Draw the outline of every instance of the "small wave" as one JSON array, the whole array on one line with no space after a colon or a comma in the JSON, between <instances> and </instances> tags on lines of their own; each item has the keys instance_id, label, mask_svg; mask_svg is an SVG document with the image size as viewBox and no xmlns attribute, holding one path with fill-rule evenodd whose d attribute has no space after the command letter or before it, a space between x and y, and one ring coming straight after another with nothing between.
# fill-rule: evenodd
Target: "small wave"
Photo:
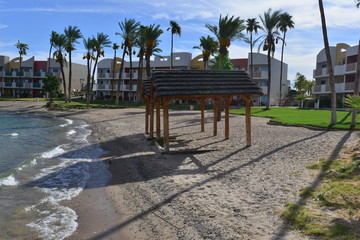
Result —
<instances>
[{"instance_id":1,"label":"small wave","mask_svg":"<svg viewBox=\"0 0 360 240\"><path fill-rule=\"evenodd\" d=\"M69 125L73 124L73 121L69 119L65 119L67 123L60 125L60 127L65 127Z\"/></svg>"},{"instance_id":2,"label":"small wave","mask_svg":"<svg viewBox=\"0 0 360 240\"><path fill-rule=\"evenodd\" d=\"M65 152L65 150L58 146L58 147L47 152L45 152L40 156L43 158L51 158L59 155Z\"/></svg>"},{"instance_id":3,"label":"small wave","mask_svg":"<svg viewBox=\"0 0 360 240\"><path fill-rule=\"evenodd\" d=\"M5 178L1 179L0 180L0 186L14 186L18 185L19 182L17 181L13 175L11 175Z\"/></svg>"},{"instance_id":4,"label":"small wave","mask_svg":"<svg viewBox=\"0 0 360 240\"><path fill-rule=\"evenodd\" d=\"M77 132L74 130L69 130L71 131L67 132L67 136L69 136L75 134Z\"/></svg>"},{"instance_id":5,"label":"small wave","mask_svg":"<svg viewBox=\"0 0 360 240\"><path fill-rule=\"evenodd\" d=\"M9 135L15 137L19 135L18 133L13 133Z\"/></svg>"}]
</instances>

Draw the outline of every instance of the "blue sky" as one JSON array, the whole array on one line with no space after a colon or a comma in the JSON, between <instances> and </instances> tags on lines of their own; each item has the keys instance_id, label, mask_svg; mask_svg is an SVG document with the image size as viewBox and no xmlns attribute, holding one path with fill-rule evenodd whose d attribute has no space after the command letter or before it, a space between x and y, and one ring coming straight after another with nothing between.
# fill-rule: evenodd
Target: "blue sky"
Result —
<instances>
[{"instance_id":1,"label":"blue sky","mask_svg":"<svg viewBox=\"0 0 360 240\"><path fill-rule=\"evenodd\" d=\"M156 23L161 25L164 32L161 38L160 47L163 51L162 55L170 55L170 32L165 30L169 27L169 20L176 20L182 27L182 37L174 36L174 50L192 52L194 57L201 52L192 47L199 45L199 36L213 35L205 28L205 24L216 24L221 14L238 16L243 19L258 17L270 8L275 10L280 9L292 15L295 23L295 29L290 30L287 34L287 45L285 49L284 61L289 64L288 80L293 80L297 71L304 74L308 79L312 79L312 72L315 67L316 55L323 47L323 43L318 5L318 1L312 0L297 1L293 0L254 0L250 1L238 0L199 0L195 1L185 0L178 1L162 0L62 0L0 0L0 55L18 56L17 51L14 44L19 40L30 45L27 57L34 56L36 60L46 60L49 49L49 37L52 31L63 32L64 28L70 25L78 26L85 37L96 35L97 31L108 34L112 42L120 43L121 39L114 33L120 31L118 23L126 18L133 18L145 25ZM352 45L357 45L360 35L360 9L356 9L354 0L324 0L330 45L342 42ZM231 58L246 58L249 51L249 45L240 41L233 41L229 50ZM74 62L83 63L82 56L85 51L81 40L74 55ZM113 50L109 47L105 52L105 57L113 57ZM281 44L277 45L275 57L280 58Z\"/></svg>"}]
</instances>

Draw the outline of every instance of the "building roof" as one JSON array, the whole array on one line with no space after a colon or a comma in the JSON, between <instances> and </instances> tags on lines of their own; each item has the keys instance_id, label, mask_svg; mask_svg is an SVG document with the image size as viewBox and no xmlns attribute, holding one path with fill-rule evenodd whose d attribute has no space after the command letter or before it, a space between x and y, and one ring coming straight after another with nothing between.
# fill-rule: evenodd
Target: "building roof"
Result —
<instances>
[{"instance_id":1,"label":"building roof","mask_svg":"<svg viewBox=\"0 0 360 240\"><path fill-rule=\"evenodd\" d=\"M154 96L157 97L177 97L175 96L196 97L214 95L241 95L245 94L250 95L262 95L261 89L249 79L248 75L243 71L231 71L209 70L155 70L151 79L154 85ZM149 81L145 81L145 93L148 97L150 93L150 86Z\"/></svg>"}]
</instances>

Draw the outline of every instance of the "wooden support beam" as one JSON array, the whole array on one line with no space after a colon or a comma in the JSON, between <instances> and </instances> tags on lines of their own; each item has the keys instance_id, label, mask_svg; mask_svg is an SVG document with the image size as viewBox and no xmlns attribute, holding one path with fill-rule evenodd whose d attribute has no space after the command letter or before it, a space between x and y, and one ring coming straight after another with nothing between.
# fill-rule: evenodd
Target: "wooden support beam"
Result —
<instances>
[{"instance_id":1,"label":"wooden support beam","mask_svg":"<svg viewBox=\"0 0 360 240\"><path fill-rule=\"evenodd\" d=\"M217 134L217 126L218 110L218 104L219 104L217 99L215 98L213 98L214 104L214 109L213 124L213 136L216 136Z\"/></svg>"},{"instance_id":2,"label":"wooden support beam","mask_svg":"<svg viewBox=\"0 0 360 240\"><path fill-rule=\"evenodd\" d=\"M246 120L246 145L247 147L251 146L251 102L252 102L250 97L246 96L243 96L246 102L246 112L245 116Z\"/></svg>"},{"instance_id":3,"label":"wooden support beam","mask_svg":"<svg viewBox=\"0 0 360 240\"><path fill-rule=\"evenodd\" d=\"M169 133L169 121L168 104L168 99L164 98L163 101L163 120L164 144L164 151L167 152L169 151L169 140L170 142Z\"/></svg>"},{"instance_id":4,"label":"wooden support beam","mask_svg":"<svg viewBox=\"0 0 360 240\"><path fill-rule=\"evenodd\" d=\"M201 107L201 132L204 132L204 124L205 118L204 114L205 108L205 100L203 97L200 101Z\"/></svg>"},{"instance_id":5,"label":"wooden support beam","mask_svg":"<svg viewBox=\"0 0 360 240\"><path fill-rule=\"evenodd\" d=\"M148 99L145 99L145 134L148 134L149 132L149 103Z\"/></svg>"},{"instance_id":6,"label":"wooden support beam","mask_svg":"<svg viewBox=\"0 0 360 240\"><path fill-rule=\"evenodd\" d=\"M161 125L160 114L160 101L158 101L160 100L156 101L156 137L159 138L161 137L161 130L160 123Z\"/></svg>"},{"instance_id":7,"label":"wooden support beam","mask_svg":"<svg viewBox=\"0 0 360 240\"><path fill-rule=\"evenodd\" d=\"M152 98L150 101L150 105L149 103L150 107L150 138L153 138L154 136L154 102Z\"/></svg>"},{"instance_id":8,"label":"wooden support beam","mask_svg":"<svg viewBox=\"0 0 360 240\"><path fill-rule=\"evenodd\" d=\"M225 104L225 139L229 139L230 129L229 131L230 127L229 116L230 105L232 97L230 96L228 96L224 98Z\"/></svg>"}]
</instances>

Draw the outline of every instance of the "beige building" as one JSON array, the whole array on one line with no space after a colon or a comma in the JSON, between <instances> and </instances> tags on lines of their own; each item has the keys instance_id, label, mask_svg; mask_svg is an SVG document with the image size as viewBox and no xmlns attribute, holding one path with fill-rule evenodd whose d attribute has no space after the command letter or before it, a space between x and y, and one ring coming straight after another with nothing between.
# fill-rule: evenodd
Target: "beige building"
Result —
<instances>
[{"instance_id":1,"label":"beige building","mask_svg":"<svg viewBox=\"0 0 360 240\"><path fill-rule=\"evenodd\" d=\"M0 56L0 96L9 97L41 97L44 95L42 89L43 83L42 79L44 79L48 73L57 77L61 83L61 92L64 92L62 82L62 77L60 68L60 64L53 59L50 59L50 71L47 73L47 67L48 61L37 61L34 56L26 60L22 60L21 65L21 69L19 70L20 61L19 57L10 60L9 56ZM87 75L87 69L85 65L73 63L72 66L72 89L75 91L80 91L82 84L85 80ZM64 69L66 82L68 77L69 71L68 65L66 65Z\"/></svg>"},{"instance_id":2,"label":"beige building","mask_svg":"<svg viewBox=\"0 0 360 240\"><path fill-rule=\"evenodd\" d=\"M335 90L337 95L338 103L338 107L344 107L344 99L346 95L354 92L354 84L356 71L358 51L358 45L354 46L350 46L344 43L340 43L335 46L330 46L330 53L332 61L335 83ZM313 94L318 103L320 107L330 107L330 93L329 78L327 62L326 58L325 49L323 49L317 54L316 61L316 68L313 72L313 76L315 80L315 85L313 88Z\"/></svg>"}]
</instances>

